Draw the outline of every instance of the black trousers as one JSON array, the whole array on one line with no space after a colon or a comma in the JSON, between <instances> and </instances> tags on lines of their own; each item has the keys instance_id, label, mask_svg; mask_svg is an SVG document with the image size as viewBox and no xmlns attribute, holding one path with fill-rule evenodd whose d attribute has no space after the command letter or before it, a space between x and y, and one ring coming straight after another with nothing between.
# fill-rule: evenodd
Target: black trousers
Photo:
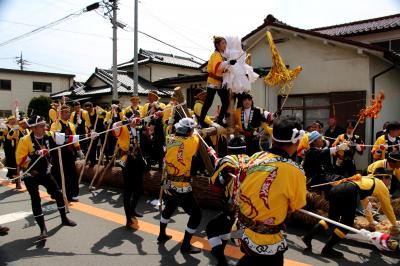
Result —
<instances>
[{"instance_id":1,"label":"black trousers","mask_svg":"<svg viewBox=\"0 0 400 266\"><path fill-rule=\"evenodd\" d=\"M144 168L145 168L143 160L141 158L134 158L129 155L127 160L126 165L122 170L123 177L124 181L124 190L123 195L124 205L124 209L127 221L131 221L132 214L135 210L143 190L143 182Z\"/></svg>"},{"instance_id":2,"label":"black trousers","mask_svg":"<svg viewBox=\"0 0 400 266\"><path fill-rule=\"evenodd\" d=\"M337 168L337 172L340 176L341 175L346 178L354 175L357 173L356 170L356 166L353 160L344 160L340 166L338 167Z\"/></svg>"},{"instance_id":3,"label":"black trousers","mask_svg":"<svg viewBox=\"0 0 400 266\"><path fill-rule=\"evenodd\" d=\"M245 266L264 265L283 266L284 264L284 255L283 257L284 252L282 251L275 253L277 254L271 255L261 255L254 252L242 243L241 246L241 250L244 254L244 255L239 261L236 266Z\"/></svg>"},{"instance_id":4,"label":"black trousers","mask_svg":"<svg viewBox=\"0 0 400 266\"><path fill-rule=\"evenodd\" d=\"M356 184L350 182L346 182L332 188L328 194L327 198L329 202L329 213L328 217L333 220L337 221L341 223L349 226L353 226L356 214L356 210L359 200L359 190ZM345 234L349 232L344 229L339 230Z\"/></svg>"},{"instance_id":5,"label":"black trousers","mask_svg":"<svg viewBox=\"0 0 400 266\"><path fill-rule=\"evenodd\" d=\"M97 146L99 142L99 138L97 138L93 140L92 145L90 151L88 150L89 153L88 158L88 159L92 165L96 164L96 162ZM103 140L102 143L104 143ZM90 142L89 145L90 147ZM103 133L102 135L104 135Z\"/></svg>"},{"instance_id":6,"label":"black trousers","mask_svg":"<svg viewBox=\"0 0 400 266\"><path fill-rule=\"evenodd\" d=\"M206 227L206 232L208 239L209 239L230 233L235 220L235 214L234 212L230 212L224 211L217 215L214 219L210 220Z\"/></svg>"},{"instance_id":7,"label":"black trousers","mask_svg":"<svg viewBox=\"0 0 400 266\"><path fill-rule=\"evenodd\" d=\"M16 162L15 149L9 149L11 150L5 149L5 162L7 167L16 168ZM17 175L17 173L16 169L8 169L7 175L5 175L9 178L13 178L14 175Z\"/></svg>"},{"instance_id":8,"label":"black trousers","mask_svg":"<svg viewBox=\"0 0 400 266\"><path fill-rule=\"evenodd\" d=\"M60 208L64 207L63 195L56 182L52 175L48 174L38 174L40 175L26 177L23 180L31 198L31 203L32 207L33 215L36 216L42 215L41 200L39 192L39 185L45 186L47 193L51 195L56 201L58 207Z\"/></svg>"},{"instance_id":9,"label":"black trousers","mask_svg":"<svg viewBox=\"0 0 400 266\"><path fill-rule=\"evenodd\" d=\"M223 119L228 109L229 103L229 93L228 89L224 88L218 88L218 89L207 87L207 95L203 106L202 109L200 117L200 122L203 122L214 100L215 95L217 92L221 100L221 107L219 115L217 121L220 123Z\"/></svg>"},{"instance_id":10,"label":"black trousers","mask_svg":"<svg viewBox=\"0 0 400 266\"><path fill-rule=\"evenodd\" d=\"M165 194L164 199L166 203L165 207L162 213L162 217L166 219L170 219L173 214L178 207L179 206L183 208L183 209L190 217L186 226L191 229L195 229L199 226L201 219L201 210L196 201L192 192L182 193L178 193L171 189L167 191L169 191L172 195Z\"/></svg>"},{"instance_id":11,"label":"black trousers","mask_svg":"<svg viewBox=\"0 0 400 266\"><path fill-rule=\"evenodd\" d=\"M70 150L66 150L70 147L62 148L62 158L65 181L66 194L68 201L75 197L79 195L79 183L78 177L76 172L75 161L75 154ZM59 187L62 187L60 167L58 159L58 155L53 157L57 160L51 162L53 166L51 172Z\"/></svg>"}]
</instances>

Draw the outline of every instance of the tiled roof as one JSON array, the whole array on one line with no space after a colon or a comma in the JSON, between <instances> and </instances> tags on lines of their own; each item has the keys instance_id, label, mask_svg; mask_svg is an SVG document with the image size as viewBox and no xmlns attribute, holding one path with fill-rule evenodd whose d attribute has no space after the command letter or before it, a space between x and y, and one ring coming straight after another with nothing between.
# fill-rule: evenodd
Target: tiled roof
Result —
<instances>
[{"instance_id":1,"label":"tiled roof","mask_svg":"<svg viewBox=\"0 0 400 266\"><path fill-rule=\"evenodd\" d=\"M95 71L85 84L81 84L81 86L72 87L70 90L56 93L51 96L52 98L56 98L64 96L68 96L72 97L101 95L108 94L112 93L112 70L99 69L97 67ZM134 83L132 78L128 76L127 72L119 70L117 75L118 85L118 90L117 88L119 94L133 94L133 85ZM167 89L161 89L154 86L149 82L143 78L139 77L138 88L138 94L143 96L147 95L150 90L157 90L160 97L170 97L171 91ZM97 87L89 87L88 82L93 78L98 78L106 84L105 86Z\"/></svg>"},{"instance_id":2,"label":"tiled roof","mask_svg":"<svg viewBox=\"0 0 400 266\"><path fill-rule=\"evenodd\" d=\"M400 57L394 53L386 49L373 45L351 40L340 36L334 36L321 33L317 31L307 30L294 27L286 24L278 20L272 15L268 15L263 24L258 27L254 30L242 38L242 41L245 41L254 35L263 30L268 26L286 30L294 32L300 34L308 35L328 40L358 47L382 53L383 57L391 61L396 64L400 64Z\"/></svg>"},{"instance_id":3,"label":"tiled roof","mask_svg":"<svg viewBox=\"0 0 400 266\"><path fill-rule=\"evenodd\" d=\"M165 78L154 82L154 85L161 86L166 86L176 84L191 82L196 82L207 81L207 78L208 74L206 73L200 73L202 74L192 75L187 75L176 77Z\"/></svg>"},{"instance_id":4,"label":"tiled roof","mask_svg":"<svg viewBox=\"0 0 400 266\"><path fill-rule=\"evenodd\" d=\"M139 59L138 63L141 64L149 63L162 64L176 66L185 67L187 68L198 69L200 66L202 64L189 57L175 56L177 55L163 53L140 49L139 52ZM125 69L133 66L133 59L129 61L118 65L118 69Z\"/></svg>"},{"instance_id":5,"label":"tiled roof","mask_svg":"<svg viewBox=\"0 0 400 266\"><path fill-rule=\"evenodd\" d=\"M400 13L392 15L365 20L358 21L342 24L330 26L311 29L311 31L315 31L321 33L333 36L351 36L364 34L369 33L386 31L400 28Z\"/></svg>"}]
</instances>

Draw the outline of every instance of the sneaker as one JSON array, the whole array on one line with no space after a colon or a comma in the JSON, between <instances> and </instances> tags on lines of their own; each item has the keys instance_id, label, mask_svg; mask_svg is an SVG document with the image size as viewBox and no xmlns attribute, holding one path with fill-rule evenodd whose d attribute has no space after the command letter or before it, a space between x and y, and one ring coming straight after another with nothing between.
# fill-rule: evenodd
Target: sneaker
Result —
<instances>
[{"instance_id":1,"label":"sneaker","mask_svg":"<svg viewBox=\"0 0 400 266\"><path fill-rule=\"evenodd\" d=\"M331 248L323 248L321 254L323 256L331 258L343 258L344 256L345 255L341 252L335 250Z\"/></svg>"},{"instance_id":2,"label":"sneaker","mask_svg":"<svg viewBox=\"0 0 400 266\"><path fill-rule=\"evenodd\" d=\"M125 161L120 160L116 160L115 163L116 165L122 167L120 168L124 168L126 165Z\"/></svg>"}]
</instances>

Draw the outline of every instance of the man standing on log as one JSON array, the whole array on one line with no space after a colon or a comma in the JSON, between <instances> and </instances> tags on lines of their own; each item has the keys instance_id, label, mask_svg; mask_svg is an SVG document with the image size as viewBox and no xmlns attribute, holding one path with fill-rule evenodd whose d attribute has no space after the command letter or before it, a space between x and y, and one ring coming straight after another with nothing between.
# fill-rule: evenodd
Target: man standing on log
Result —
<instances>
[{"instance_id":1,"label":"man standing on log","mask_svg":"<svg viewBox=\"0 0 400 266\"><path fill-rule=\"evenodd\" d=\"M78 178L76 170L75 163L76 157L83 159L84 155L82 151L78 142L75 143L75 144L64 147L61 150L63 166L64 175L65 175L66 194L68 201L78 202L79 189ZM62 105L61 110L60 119L51 125L51 131L56 132L63 133L67 135L76 135L74 124L69 121L70 115L70 107L66 105ZM61 169L58 161L53 164L52 173L57 181L59 186L61 186ZM54 153L54 157L57 157L58 155Z\"/></svg>"},{"instance_id":2,"label":"man standing on log","mask_svg":"<svg viewBox=\"0 0 400 266\"><path fill-rule=\"evenodd\" d=\"M53 148L58 144L62 144L65 142L65 138L62 139L62 143L57 143L54 136L56 133L45 131L46 125L45 119L39 116L35 116L30 119L29 124L31 128L32 132L21 139L16 152L17 165L22 169L27 169L37 160L39 160L27 174L23 179L31 198L32 208L33 214L37 223L40 228L40 240L47 238L47 231L41 205L41 199L39 193L39 185L44 186L49 194L56 200L61 219L63 225L70 226L76 226L76 223L67 218L63 197L60 189L55 180L51 174L51 157L49 153L49 149Z\"/></svg>"},{"instance_id":3,"label":"man standing on log","mask_svg":"<svg viewBox=\"0 0 400 266\"><path fill-rule=\"evenodd\" d=\"M192 159L199 147L199 136L193 135L196 124L194 120L190 118L182 118L179 122L175 124L175 136L172 137L167 145L167 149L165 159L167 175L167 183L164 192L166 205L161 215L159 235L157 239L160 244L167 241L172 237L166 234L166 228L169 221L178 206L182 207L186 213L190 215L185 232L184 238L180 249L182 253L188 253L193 254L201 252L200 249L193 247L190 242L194 233L199 225L201 220L201 211L192 193L191 178L190 174Z\"/></svg>"},{"instance_id":4,"label":"man standing on log","mask_svg":"<svg viewBox=\"0 0 400 266\"><path fill-rule=\"evenodd\" d=\"M223 78L223 74L230 65L235 65L238 60L231 60L227 61L222 55L226 49L227 43L225 38L218 36L214 36L214 43L215 51L211 56L208 62L207 69L208 74L207 85L207 93L206 97L201 113L199 121L202 127L207 127L205 123L205 119L208 112L213 102L216 93L218 93L221 100L222 105L216 122L221 125L224 125L223 120L228 109L229 103L229 92L226 86L222 86Z\"/></svg>"},{"instance_id":5,"label":"man standing on log","mask_svg":"<svg viewBox=\"0 0 400 266\"><path fill-rule=\"evenodd\" d=\"M289 211L296 211L306 205L306 178L300 166L290 159L296 152L298 144L305 132L301 129L301 123L297 117L282 117L274 121L272 138L273 142L271 150L267 152L260 152L255 154L250 158L245 179L241 184L238 199L239 206L238 219L240 223L245 229L241 241L241 249L244 254L237 265L272 265L276 266L283 265L284 259L283 253L288 249L287 243L281 232L284 228L284 222Z\"/></svg>"},{"instance_id":6,"label":"man standing on log","mask_svg":"<svg viewBox=\"0 0 400 266\"><path fill-rule=\"evenodd\" d=\"M240 187L240 183L244 180L246 173L246 169L249 158L246 154L246 143L243 136L239 136L229 140L228 145L227 144L228 155L219 160L216 166L216 170L211 178L211 181L217 191L221 191L223 195L222 212L209 222L206 228L206 231L209 243L212 249L211 253L218 261L218 266L223 266L228 265L224 254L224 250L228 241L229 236L237 214L237 197Z\"/></svg>"}]
</instances>

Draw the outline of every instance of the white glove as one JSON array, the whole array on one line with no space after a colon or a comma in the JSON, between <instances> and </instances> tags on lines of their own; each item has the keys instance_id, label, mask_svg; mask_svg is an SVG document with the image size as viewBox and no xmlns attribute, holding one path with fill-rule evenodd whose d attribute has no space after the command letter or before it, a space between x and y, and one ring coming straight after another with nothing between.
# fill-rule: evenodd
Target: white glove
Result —
<instances>
[{"instance_id":1,"label":"white glove","mask_svg":"<svg viewBox=\"0 0 400 266\"><path fill-rule=\"evenodd\" d=\"M7 127L5 123L0 123L0 130L5 130Z\"/></svg>"},{"instance_id":2,"label":"white glove","mask_svg":"<svg viewBox=\"0 0 400 266\"><path fill-rule=\"evenodd\" d=\"M19 125L15 125L13 126L12 127L13 130L18 130L19 129Z\"/></svg>"},{"instance_id":3,"label":"white glove","mask_svg":"<svg viewBox=\"0 0 400 266\"><path fill-rule=\"evenodd\" d=\"M337 146L336 147L337 151L341 151L339 150L344 151L349 150L349 144L347 143L342 143Z\"/></svg>"},{"instance_id":4,"label":"white glove","mask_svg":"<svg viewBox=\"0 0 400 266\"><path fill-rule=\"evenodd\" d=\"M215 127L216 129L220 129L221 127L222 126L217 123L213 122L211 125L211 127Z\"/></svg>"},{"instance_id":5,"label":"white glove","mask_svg":"<svg viewBox=\"0 0 400 266\"><path fill-rule=\"evenodd\" d=\"M174 124L174 118L171 116L168 120L168 125L170 125Z\"/></svg>"},{"instance_id":6,"label":"white glove","mask_svg":"<svg viewBox=\"0 0 400 266\"><path fill-rule=\"evenodd\" d=\"M90 134L91 139L96 139L99 135L100 134L94 131L93 130Z\"/></svg>"},{"instance_id":7,"label":"white glove","mask_svg":"<svg viewBox=\"0 0 400 266\"><path fill-rule=\"evenodd\" d=\"M144 119L144 123L145 122L147 123L151 121L151 117L145 117Z\"/></svg>"},{"instance_id":8,"label":"white glove","mask_svg":"<svg viewBox=\"0 0 400 266\"><path fill-rule=\"evenodd\" d=\"M115 104L112 104L111 107L112 109L116 109L120 107L119 106Z\"/></svg>"},{"instance_id":9,"label":"white glove","mask_svg":"<svg viewBox=\"0 0 400 266\"><path fill-rule=\"evenodd\" d=\"M111 118L106 121L106 122L108 125L112 123L112 119Z\"/></svg>"},{"instance_id":10,"label":"white glove","mask_svg":"<svg viewBox=\"0 0 400 266\"><path fill-rule=\"evenodd\" d=\"M82 160L83 158L84 160L84 155L82 151L83 150L78 150L77 153L78 159Z\"/></svg>"},{"instance_id":11,"label":"white glove","mask_svg":"<svg viewBox=\"0 0 400 266\"><path fill-rule=\"evenodd\" d=\"M57 145L63 145L65 142L65 133L55 132L55 141Z\"/></svg>"},{"instance_id":12,"label":"white glove","mask_svg":"<svg viewBox=\"0 0 400 266\"><path fill-rule=\"evenodd\" d=\"M44 156L48 155L49 151L48 149L43 149L36 151L36 154L40 156L40 157L44 157Z\"/></svg>"}]
</instances>

